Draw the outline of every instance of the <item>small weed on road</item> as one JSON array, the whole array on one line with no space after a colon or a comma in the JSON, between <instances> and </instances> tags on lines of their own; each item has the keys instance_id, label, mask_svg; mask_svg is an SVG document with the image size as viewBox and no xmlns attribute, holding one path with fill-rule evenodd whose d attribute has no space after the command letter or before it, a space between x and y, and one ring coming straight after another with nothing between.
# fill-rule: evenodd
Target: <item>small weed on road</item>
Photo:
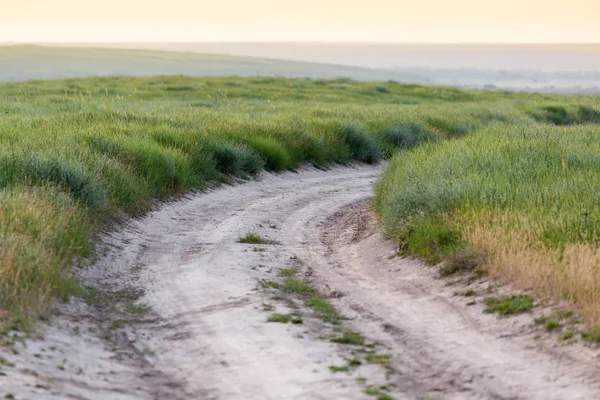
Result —
<instances>
[{"instance_id":1,"label":"small weed on road","mask_svg":"<svg viewBox=\"0 0 600 400\"><path fill-rule=\"evenodd\" d=\"M302 324L303 320L301 315L294 313L290 313L292 314L274 314L268 318L268 322L290 323L288 322L290 322L294 324Z\"/></svg>"},{"instance_id":2,"label":"small weed on road","mask_svg":"<svg viewBox=\"0 0 600 400\"><path fill-rule=\"evenodd\" d=\"M357 333L352 331L348 331L342 335L331 339L332 342L336 343L352 345L359 346L363 346L365 343L365 337Z\"/></svg>"},{"instance_id":3,"label":"small weed on road","mask_svg":"<svg viewBox=\"0 0 600 400\"><path fill-rule=\"evenodd\" d=\"M272 244L277 244L277 242L270 240L262 238L259 234L251 232L244 235L246 236L238 238L238 243L249 244L265 244L263 245Z\"/></svg>"},{"instance_id":4,"label":"small weed on road","mask_svg":"<svg viewBox=\"0 0 600 400\"><path fill-rule=\"evenodd\" d=\"M534 302L531 296L527 295L514 295L509 297L507 296L495 298L496 297L489 297L484 300L485 304L487 307L483 312L490 313L497 313L504 316L509 315L517 314L529 311L533 308Z\"/></svg>"}]
</instances>

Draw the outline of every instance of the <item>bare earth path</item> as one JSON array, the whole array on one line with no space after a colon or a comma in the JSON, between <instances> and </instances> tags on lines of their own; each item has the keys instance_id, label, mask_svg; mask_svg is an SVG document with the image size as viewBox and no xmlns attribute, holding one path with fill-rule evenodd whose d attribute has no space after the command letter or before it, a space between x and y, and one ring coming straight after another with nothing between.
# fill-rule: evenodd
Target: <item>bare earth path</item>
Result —
<instances>
[{"instance_id":1,"label":"bare earth path","mask_svg":"<svg viewBox=\"0 0 600 400\"><path fill-rule=\"evenodd\" d=\"M10 367L1 367L0 394L11 393L18 399L315 399L370 399L364 390L372 384L385 385L387 393L395 399L600 399L600 370L596 351L581 344L559 345L556 338L532 328L531 315L505 319L483 313L480 305L465 307L466 298L452 295L460 289L437 277L434 270L415 261L394 257L394 246L383 238L367 205L379 169L364 166L324 171L306 170L296 174L265 175L258 181L220 189L169 204L106 238L110 248L93 266L80 272L85 282L107 293L112 305L77 302L65 305L37 339L15 345L18 354L0 353ZM321 291L347 318L340 329L352 329L365 335L381 353L392 354L390 366L362 365L347 372L331 373L330 366L342 365L355 354L350 346L330 342L331 327L311 316L311 311L296 301L258 284L260 280L277 280L278 270L297 266L304 278ZM275 312L286 313L293 309L303 314L305 324L266 323L267 317ZM275 245L250 245L237 243L237 239L250 231L280 243Z\"/></svg>"}]
</instances>

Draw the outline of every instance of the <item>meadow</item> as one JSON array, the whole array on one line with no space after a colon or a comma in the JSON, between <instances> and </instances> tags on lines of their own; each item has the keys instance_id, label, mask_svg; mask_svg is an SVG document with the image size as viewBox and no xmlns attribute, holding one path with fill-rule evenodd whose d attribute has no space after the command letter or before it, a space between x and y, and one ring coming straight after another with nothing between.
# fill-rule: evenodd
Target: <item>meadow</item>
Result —
<instances>
[{"instance_id":1,"label":"meadow","mask_svg":"<svg viewBox=\"0 0 600 400\"><path fill-rule=\"evenodd\" d=\"M323 169L329 165L390 160L376 187L375 208L387 231L405 253L456 269L482 268L544 295L569 299L581 306L590 324L600 323L600 254L598 250L600 231L600 99L594 97L475 91L384 82L360 82L349 79L270 78L155 76L146 78L112 77L0 83L0 313L7 326L26 328L51 308L54 300L87 293L73 279L73 269L93 260L98 233L125 219L146 213L160 201L188 192L255 176L261 171L291 171L306 163Z\"/></svg>"}]
</instances>

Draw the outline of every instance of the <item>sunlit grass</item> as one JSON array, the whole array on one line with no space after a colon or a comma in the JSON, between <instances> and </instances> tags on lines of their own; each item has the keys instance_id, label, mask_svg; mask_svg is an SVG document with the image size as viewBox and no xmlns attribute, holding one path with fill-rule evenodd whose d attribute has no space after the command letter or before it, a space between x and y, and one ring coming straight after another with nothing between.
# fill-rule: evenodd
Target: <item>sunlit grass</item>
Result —
<instances>
[{"instance_id":1,"label":"sunlit grass","mask_svg":"<svg viewBox=\"0 0 600 400\"><path fill-rule=\"evenodd\" d=\"M537 242L566 255L561 262L579 263L571 246L587 246L585 254L597 254L598 207L591 194L598 192L598 134L596 123L599 98L467 91L453 88L406 85L395 82L359 82L344 78L328 80L270 78L198 78L160 76L145 78L96 78L0 83L0 312L22 326L44 312L58 295L64 298L78 289L69 277L71 265L93 253L93 239L99 228L125 216L136 216L148 211L155 201L236 177L248 179L266 169L275 172L295 169L303 163L321 167L331 163L375 162L401 149L413 149L393 159L379 185L376 203L389 231L399 232L432 214L459 233L459 245L474 240L471 232L490 231L479 217L491 211L497 219L505 215L522 222L514 232L527 231ZM290 279L289 290L304 290ZM470 222L455 228L462 219ZM510 234L514 221L505 227Z\"/></svg>"}]
</instances>

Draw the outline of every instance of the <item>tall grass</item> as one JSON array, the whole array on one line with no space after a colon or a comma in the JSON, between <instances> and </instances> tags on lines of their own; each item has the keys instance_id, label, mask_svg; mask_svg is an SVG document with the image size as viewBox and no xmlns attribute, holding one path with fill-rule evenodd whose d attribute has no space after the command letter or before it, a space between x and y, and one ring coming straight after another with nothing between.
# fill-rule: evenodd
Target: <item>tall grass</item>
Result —
<instances>
[{"instance_id":1,"label":"tall grass","mask_svg":"<svg viewBox=\"0 0 600 400\"><path fill-rule=\"evenodd\" d=\"M600 127L596 125L555 126L547 125L522 125L495 124L461 139L426 145L410 153L395 156L377 185L376 207L389 233L396 235L409 251L421 256L425 240L417 234L422 226L435 215L437 230L441 227L459 235L449 242L427 248L422 256L429 258L467 243L485 257L488 269L512 280L524 288L533 288L542 294L573 300L581 305L590 322L600 324L600 141Z\"/></svg>"},{"instance_id":2,"label":"tall grass","mask_svg":"<svg viewBox=\"0 0 600 400\"><path fill-rule=\"evenodd\" d=\"M468 91L452 88L354 81L350 79L321 80L270 78L191 78L180 76L162 76L147 78L89 78L0 84L0 288L0 308L7 317L28 321L46 310L52 298L67 296L73 289L69 266L92 253L96 229L122 215L136 216L149 210L154 200L205 187L210 181L228 181L227 175L249 178L263 170L276 171L293 170L304 162L318 166L356 161L373 163L402 149L412 150L394 158L379 186L377 203L390 232L428 213L440 213L439 221L458 221L458 210L513 210L547 224L526 226L542 243L553 248L582 243L595 249L593 229L598 206L590 200L576 201L588 197L596 176L594 146L598 98ZM510 208L517 197L539 201L535 207ZM574 203L586 205L586 217L576 216ZM561 123L559 107L565 107L569 124ZM563 179L555 182L548 171L564 173ZM467 230L460 228L461 240L467 240ZM582 123L589 126L554 127ZM512 185L520 179L530 184Z\"/></svg>"}]
</instances>

